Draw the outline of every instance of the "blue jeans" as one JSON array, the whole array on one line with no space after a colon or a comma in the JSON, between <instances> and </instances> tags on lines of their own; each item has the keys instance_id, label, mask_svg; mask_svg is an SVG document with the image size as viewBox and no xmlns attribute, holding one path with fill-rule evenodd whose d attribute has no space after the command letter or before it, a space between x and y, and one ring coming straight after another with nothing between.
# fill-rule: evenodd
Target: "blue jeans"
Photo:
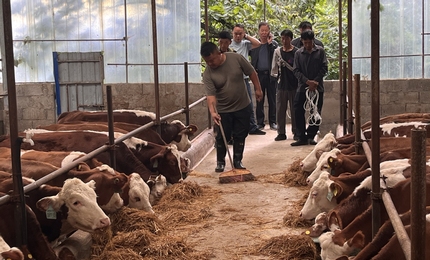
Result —
<instances>
[{"instance_id":1,"label":"blue jeans","mask_svg":"<svg viewBox=\"0 0 430 260\"><path fill-rule=\"evenodd\" d=\"M249 78L245 78L247 79L244 79L247 89L251 103L250 103L252 111L250 118L250 127L249 131L251 132L257 130L257 126L255 117L254 110L253 100L251 88L249 81Z\"/></svg>"}]
</instances>

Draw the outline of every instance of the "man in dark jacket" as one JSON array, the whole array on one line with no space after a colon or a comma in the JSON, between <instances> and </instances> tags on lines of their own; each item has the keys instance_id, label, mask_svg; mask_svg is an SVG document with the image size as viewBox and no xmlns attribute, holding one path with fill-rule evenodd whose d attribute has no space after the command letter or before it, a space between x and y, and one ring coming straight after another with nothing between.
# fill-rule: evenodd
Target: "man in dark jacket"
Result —
<instances>
[{"instance_id":1,"label":"man in dark jacket","mask_svg":"<svg viewBox=\"0 0 430 260\"><path fill-rule=\"evenodd\" d=\"M270 32L270 25L266 22L261 22L259 25L259 33L261 45L258 47L251 50L250 49L251 63L257 72L263 94L263 98L259 101L256 102L256 115L258 128L263 130L265 125L264 106L264 98L267 93L268 106L269 104L268 118L270 129L277 130L276 119L276 79L270 76L272 60L274 51L278 46L277 42L273 40L273 36Z\"/></svg>"},{"instance_id":2,"label":"man in dark jacket","mask_svg":"<svg viewBox=\"0 0 430 260\"><path fill-rule=\"evenodd\" d=\"M300 33L301 33L308 30L312 30L312 25L311 23L307 21L304 21L300 23L299 27ZM299 37L292 40L291 44L299 48L303 47L303 44L301 40L301 37ZM314 43L324 48L324 46L322 42L317 39L314 39Z\"/></svg>"},{"instance_id":3,"label":"man in dark jacket","mask_svg":"<svg viewBox=\"0 0 430 260\"><path fill-rule=\"evenodd\" d=\"M298 80L298 87L294 101L294 105L296 124L296 134L298 138L298 141L291 143L291 146L296 146L309 144L314 145L316 144L314 138L318 131L321 120L321 113L323 102L323 96L324 92L323 79L327 73L328 69L326 54L323 48L314 44L314 35L313 31L309 30L301 33L301 39L304 47L296 51L294 59L293 72ZM308 126L306 129L305 111L304 105L309 108L310 117L308 121Z\"/></svg>"}]
</instances>

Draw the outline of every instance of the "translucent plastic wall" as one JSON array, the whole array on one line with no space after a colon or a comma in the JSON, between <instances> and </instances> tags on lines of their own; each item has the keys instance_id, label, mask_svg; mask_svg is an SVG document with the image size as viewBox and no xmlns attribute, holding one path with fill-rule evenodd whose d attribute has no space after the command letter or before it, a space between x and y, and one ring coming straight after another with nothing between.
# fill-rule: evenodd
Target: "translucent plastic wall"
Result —
<instances>
[{"instance_id":1,"label":"translucent plastic wall","mask_svg":"<svg viewBox=\"0 0 430 260\"><path fill-rule=\"evenodd\" d=\"M153 51L151 1L147 0L13 0L12 5L12 19L15 61L16 65L16 81L21 82L54 82L52 52L95 52L100 51L104 53L106 83L143 83L154 82ZM157 41L159 69L159 79L160 83L184 82L184 62L199 63L200 59L199 51L200 43L200 4L198 0L156 0ZM200 65L194 64L189 67L189 81L194 82L200 82ZM163 65L163 63L177 64L179 65Z\"/></svg>"},{"instance_id":2,"label":"translucent plastic wall","mask_svg":"<svg viewBox=\"0 0 430 260\"><path fill-rule=\"evenodd\" d=\"M430 77L430 11L429 0L381 0L380 25L380 79L408 78L415 78ZM371 62L370 58L371 52L370 9L370 0L353 1L352 29L353 55L353 74L359 74L363 77L371 78Z\"/></svg>"}]
</instances>

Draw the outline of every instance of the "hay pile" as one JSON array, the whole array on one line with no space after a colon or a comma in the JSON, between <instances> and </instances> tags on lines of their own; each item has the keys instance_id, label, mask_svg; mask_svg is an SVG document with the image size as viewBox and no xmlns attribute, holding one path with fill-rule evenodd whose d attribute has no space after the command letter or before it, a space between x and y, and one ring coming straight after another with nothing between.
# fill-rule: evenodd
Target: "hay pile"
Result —
<instances>
[{"instance_id":1,"label":"hay pile","mask_svg":"<svg viewBox=\"0 0 430 260\"><path fill-rule=\"evenodd\" d=\"M316 247L314 243L310 237L302 235L296 236L283 235L279 237L274 237L266 241L256 248L254 253L271 257L272 259L283 260L314 260L318 258L318 255Z\"/></svg>"},{"instance_id":2,"label":"hay pile","mask_svg":"<svg viewBox=\"0 0 430 260\"><path fill-rule=\"evenodd\" d=\"M298 201L293 204L290 205L289 208L290 209L284 217L283 220L283 224L288 227L294 228L307 227L311 226L315 223L311 222L313 221L301 219L299 217L299 213L300 211L303 207L307 199L308 194L304 194L304 195L301 200Z\"/></svg>"},{"instance_id":3,"label":"hay pile","mask_svg":"<svg viewBox=\"0 0 430 260\"><path fill-rule=\"evenodd\" d=\"M193 182L186 182L173 185L166 189L164 194L158 204L154 207L155 215L139 210L123 207L118 211L110 215L112 226L104 232L93 234L92 259L100 260L115 259L125 259L129 260L140 259L198 259L208 259L207 253L202 253L196 252L186 244L185 238L175 235L174 232L175 228L191 223L197 223L212 216L210 209L211 204L217 196L218 193L206 186L200 186Z\"/></svg>"},{"instance_id":4,"label":"hay pile","mask_svg":"<svg viewBox=\"0 0 430 260\"><path fill-rule=\"evenodd\" d=\"M298 159L290 165L290 167L285 171L284 172L284 183L294 187L306 187L307 185L306 180L307 176L303 173L300 167L300 161L303 159Z\"/></svg>"}]
</instances>

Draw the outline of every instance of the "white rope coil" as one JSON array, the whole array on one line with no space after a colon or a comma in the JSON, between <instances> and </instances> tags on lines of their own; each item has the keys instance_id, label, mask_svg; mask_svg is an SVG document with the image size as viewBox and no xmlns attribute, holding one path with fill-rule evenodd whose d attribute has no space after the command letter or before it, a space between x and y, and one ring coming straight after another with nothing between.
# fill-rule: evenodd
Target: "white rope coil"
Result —
<instances>
[{"instance_id":1,"label":"white rope coil","mask_svg":"<svg viewBox=\"0 0 430 260\"><path fill-rule=\"evenodd\" d=\"M306 88L306 100L304 104L304 107L305 111L309 112L309 117L308 115L307 121L308 125L313 126L319 126L322 122L322 118L318 111L317 105L319 100L319 92L315 90L310 92L308 88Z\"/></svg>"}]
</instances>

